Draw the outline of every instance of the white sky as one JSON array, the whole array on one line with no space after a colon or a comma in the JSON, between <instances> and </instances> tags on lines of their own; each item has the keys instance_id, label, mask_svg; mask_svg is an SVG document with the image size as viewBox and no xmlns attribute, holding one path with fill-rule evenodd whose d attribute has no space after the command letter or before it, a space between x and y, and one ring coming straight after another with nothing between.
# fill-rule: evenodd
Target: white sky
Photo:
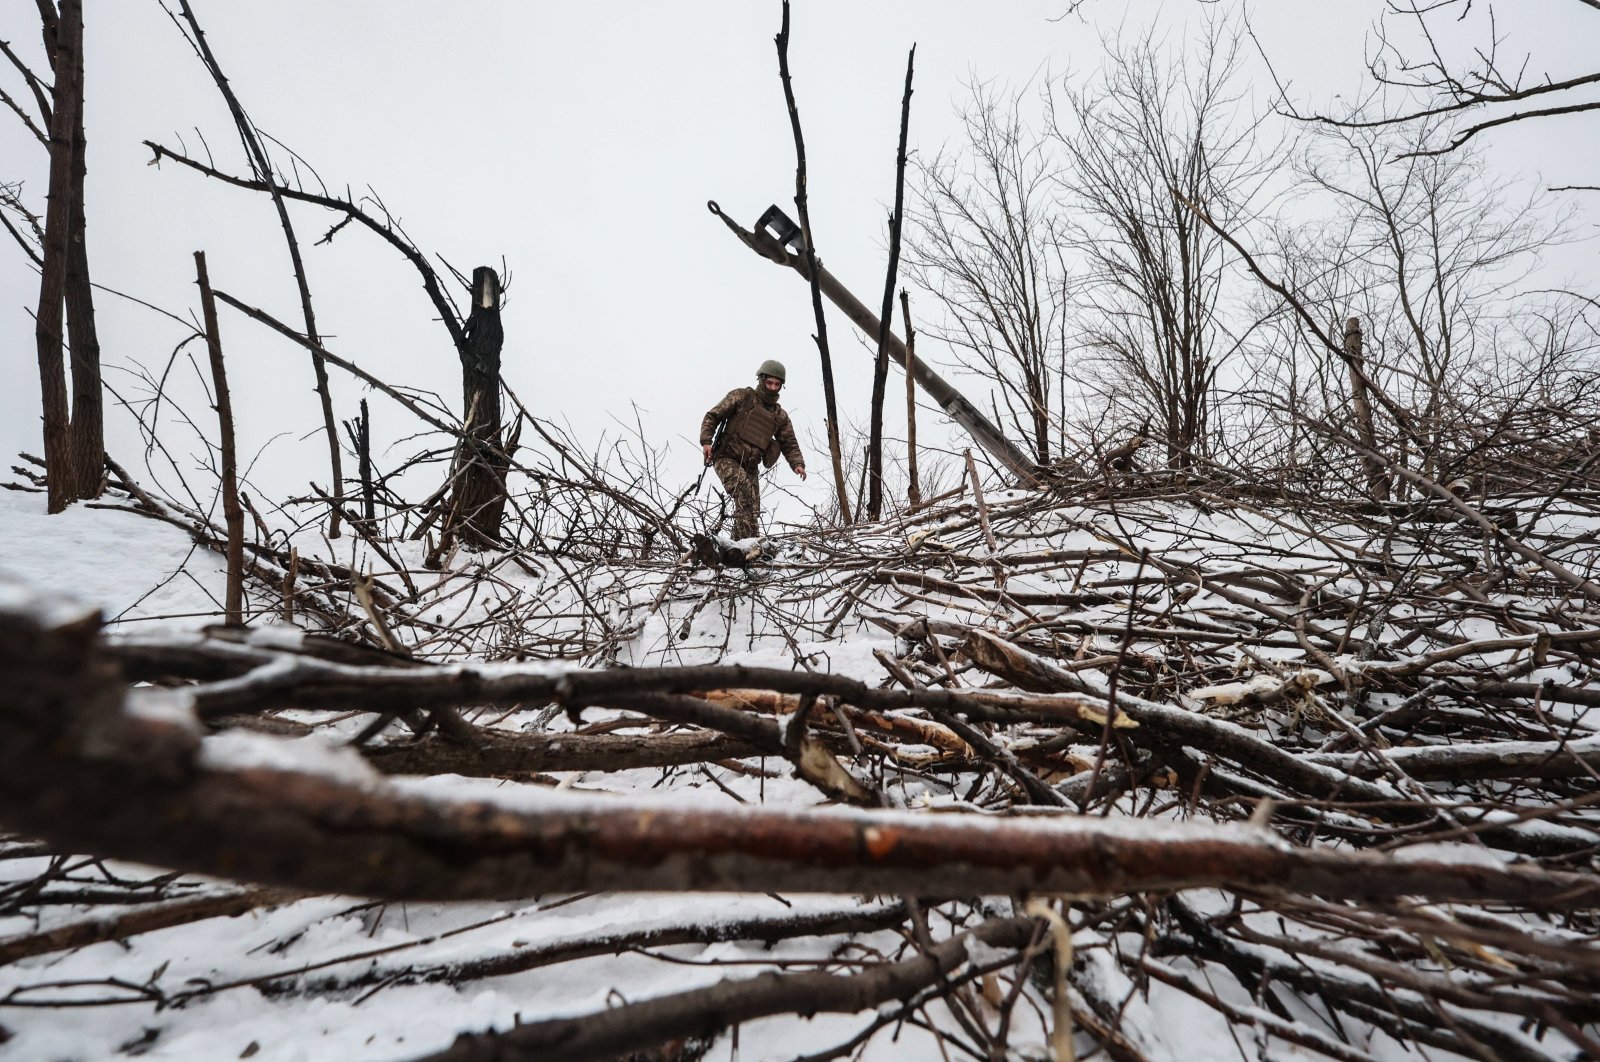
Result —
<instances>
[{"instance_id":1,"label":"white sky","mask_svg":"<svg viewBox=\"0 0 1600 1062\"><path fill-rule=\"evenodd\" d=\"M780 22L778 1L568 3L521 0L288 0L256 5L194 0L215 51L254 121L310 161L332 188L376 189L418 245L463 269L507 260L512 272L503 376L537 414L569 421L589 446L638 402L652 442L671 445L670 475L689 481L699 464L692 438L702 412L729 387L746 384L759 360L778 356L791 368L786 398L816 471L821 471L822 402L808 292L797 277L754 258L704 208L712 198L747 225L773 201L792 211L794 156L771 40ZM973 76L1018 85L1042 72L1091 71L1100 59L1099 33L1157 18L1176 41L1200 15L1196 0L1091 0L1083 18L1061 18L1065 0L797 0L790 57L809 154L813 220L825 263L870 306L880 302L905 51L918 44L911 146L930 152L955 134L955 110ZM184 315L196 310L191 251L205 249L214 285L300 325L289 262L270 202L174 166L149 167L145 138L202 152L199 128L223 169L246 171L218 93L155 0L88 5L89 252L96 280ZM348 227L330 248L310 246L335 219L312 207L294 210L327 346L393 383L437 390L454 406L459 400L459 366L409 264L366 232ZM268 494L285 495L327 475L320 440L292 442L319 424L308 361L298 349L224 307L221 327L246 454L283 432L258 470ZM1363 85L1362 45L1381 0L1256 0L1251 19L1279 70L1311 101ZM32 318L38 280L9 241L0 252L0 320L7 385L0 397L0 449L40 449ZM1585 68L1600 37L1600 14L1572 0L1517 0L1518 24L1499 27L1557 77ZM1594 183L1594 119L1579 116L1495 135L1496 164L1544 169L1547 184ZM147 310L100 295L100 334L108 366L137 361L158 372L182 333ZM829 308L843 417L865 421L870 370L853 328ZM43 209L44 155L10 114L0 114L0 179L26 178L29 203ZM32 0L0 0L0 36L37 60L37 17ZM394 405L374 400L375 437L389 441L415 427ZM362 391L335 369L337 415L353 416ZM139 463L129 432L113 429L109 446L128 465ZM799 493L818 504L829 489L817 475ZM1257 68L1255 106L1266 107L1269 82ZM21 98L20 78L3 68L0 83ZM377 457L383 468L410 451L409 443ZM132 388L130 377L108 369L113 386Z\"/></svg>"}]
</instances>

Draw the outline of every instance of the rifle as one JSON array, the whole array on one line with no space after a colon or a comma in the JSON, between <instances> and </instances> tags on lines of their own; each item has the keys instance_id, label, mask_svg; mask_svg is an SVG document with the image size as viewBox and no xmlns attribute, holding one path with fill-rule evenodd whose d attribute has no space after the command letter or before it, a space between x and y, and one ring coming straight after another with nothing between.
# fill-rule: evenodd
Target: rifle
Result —
<instances>
[{"instance_id":1,"label":"rifle","mask_svg":"<svg viewBox=\"0 0 1600 1062\"><path fill-rule=\"evenodd\" d=\"M688 497L697 493L710 467L710 462L707 463L694 483L681 494L672 508L666 515L663 522L670 524Z\"/></svg>"},{"instance_id":2,"label":"rifle","mask_svg":"<svg viewBox=\"0 0 1600 1062\"><path fill-rule=\"evenodd\" d=\"M726 433L728 425L740 409L736 408L721 419L714 428L712 442L712 454L714 455L720 447ZM714 458L707 458L705 464L709 466Z\"/></svg>"},{"instance_id":3,"label":"rifle","mask_svg":"<svg viewBox=\"0 0 1600 1062\"><path fill-rule=\"evenodd\" d=\"M666 514L665 521L669 525L688 497L697 493L713 462L708 457L700 474L691 486L680 495L671 510ZM712 453L716 452L725 436L728 425L740 409L736 408L720 419L714 428L712 443Z\"/></svg>"}]
</instances>

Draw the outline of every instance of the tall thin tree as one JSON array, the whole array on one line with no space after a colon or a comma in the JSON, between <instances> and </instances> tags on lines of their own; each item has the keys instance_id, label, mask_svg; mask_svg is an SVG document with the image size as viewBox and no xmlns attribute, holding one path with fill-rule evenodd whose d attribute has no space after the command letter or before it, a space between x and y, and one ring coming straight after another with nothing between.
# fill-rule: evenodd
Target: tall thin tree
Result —
<instances>
[{"instance_id":1,"label":"tall thin tree","mask_svg":"<svg viewBox=\"0 0 1600 1062\"><path fill-rule=\"evenodd\" d=\"M1238 338L1224 323L1224 296L1231 274L1225 243L1194 217L1186 203L1196 203L1226 226L1248 215L1257 192L1274 170L1276 154L1255 144L1257 124L1239 108L1240 33L1214 20L1192 54L1171 51L1152 31L1130 42L1112 40L1103 69L1090 83L1076 87L1064 83L1050 126L1065 159L1059 189L1070 206L1064 238L1085 268L1076 310L1084 349L1073 374L1121 417L1149 418L1171 468L1187 468L1211 446L1218 373L1238 349Z\"/></svg>"},{"instance_id":2,"label":"tall thin tree","mask_svg":"<svg viewBox=\"0 0 1600 1062\"><path fill-rule=\"evenodd\" d=\"M882 462L883 414L888 366L887 342L891 329L894 291L898 275L904 200L904 189L910 107L914 67L915 49L914 44L908 54L896 163L895 205L889 220L889 259L881 312L873 380L869 434L867 519L880 519L882 507Z\"/></svg>"},{"instance_id":3,"label":"tall thin tree","mask_svg":"<svg viewBox=\"0 0 1600 1062\"><path fill-rule=\"evenodd\" d=\"M85 175L83 20L81 0L61 0L59 8L45 0L39 6L46 50L53 66L53 97L49 113L49 196L41 257L41 278L35 333L40 379L49 512L60 512L73 501L96 497L100 492L104 454L99 346L95 325L85 237L84 199ZM68 398L66 344L71 343L71 404Z\"/></svg>"},{"instance_id":4,"label":"tall thin tree","mask_svg":"<svg viewBox=\"0 0 1600 1062\"><path fill-rule=\"evenodd\" d=\"M950 346L969 369L997 384L991 398L1005 409L1005 420L1039 465L1050 462L1050 373L1059 356L1059 338L1071 283L1059 250L1060 221L1051 195L1056 166L1044 137L1031 129L1021 115L1022 93L1003 95L988 85L976 85L962 118L966 145L915 160L916 182L910 229L904 251L907 269L944 310L922 329Z\"/></svg>"},{"instance_id":5,"label":"tall thin tree","mask_svg":"<svg viewBox=\"0 0 1600 1062\"><path fill-rule=\"evenodd\" d=\"M789 0L783 0L780 33L775 37L781 79L795 143L797 160L795 202L800 222L817 331L814 338L819 349L825 400L829 446L841 523L848 524L853 522L842 462L835 391L819 280L818 267L808 206L806 160L802 130L791 82L788 61L790 22Z\"/></svg>"},{"instance_id":6,"label":"tall thin tree","mask_svg":"<svg viewBox=\"0 0 1600 1062\"><path fill-rule=\"evenodd\" d=\"M315 348L321 345L308 282L294 229L261 137L239 101L214 54L188 0L179 0L181 13L188 26L187 36L227 104L253 172L269 191L285 236L300 299L307 338L313 346L312 359L316 389L319 396L330 459L334 504L330 506L328 537L337 538L340 534L340 508L344 489L341 454L325 361Z\"/></svg>"}]
</instances>

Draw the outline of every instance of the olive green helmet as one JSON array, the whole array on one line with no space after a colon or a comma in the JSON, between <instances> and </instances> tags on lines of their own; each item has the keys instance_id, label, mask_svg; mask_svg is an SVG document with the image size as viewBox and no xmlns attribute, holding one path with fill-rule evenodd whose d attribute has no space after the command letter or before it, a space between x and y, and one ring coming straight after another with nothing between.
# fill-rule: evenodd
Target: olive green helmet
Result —
<instances>
[{"instance_id":1,"label":"olive green helmet","mask_svg":"<svg viewBox=\"0 0 1600 1062\"><path fill-rule=\"evenodd\" d=\"M770 376L786 383L786 370L782 363L776 360L768 359L761 364L758 370L758 376Z\"/></svg>"}]
</instances>

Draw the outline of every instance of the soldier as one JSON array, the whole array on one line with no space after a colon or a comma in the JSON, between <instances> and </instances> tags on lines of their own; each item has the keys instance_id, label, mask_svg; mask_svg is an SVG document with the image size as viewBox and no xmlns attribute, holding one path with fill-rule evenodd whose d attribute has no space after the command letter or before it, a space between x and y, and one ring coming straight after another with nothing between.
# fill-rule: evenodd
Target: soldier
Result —
<instances>
[{"instance_id":1,"label":"soldier","mask_svg":"<svg viewBox=\"0 0 1600 1062\"><path fill-rule=\"evenodd\" d=\"M783 364L770 359L762 363L757 374L757 386L733 389L704 416L699 438L707 465L713 465L727 492L735 501L733 536L737 539L757 537L760 511L759 482L761 466L771 468L782 455L802 481L806 478L805 464L789 416L779 405L778 397L787 377Z\"/></svg>"}]
</instances>

